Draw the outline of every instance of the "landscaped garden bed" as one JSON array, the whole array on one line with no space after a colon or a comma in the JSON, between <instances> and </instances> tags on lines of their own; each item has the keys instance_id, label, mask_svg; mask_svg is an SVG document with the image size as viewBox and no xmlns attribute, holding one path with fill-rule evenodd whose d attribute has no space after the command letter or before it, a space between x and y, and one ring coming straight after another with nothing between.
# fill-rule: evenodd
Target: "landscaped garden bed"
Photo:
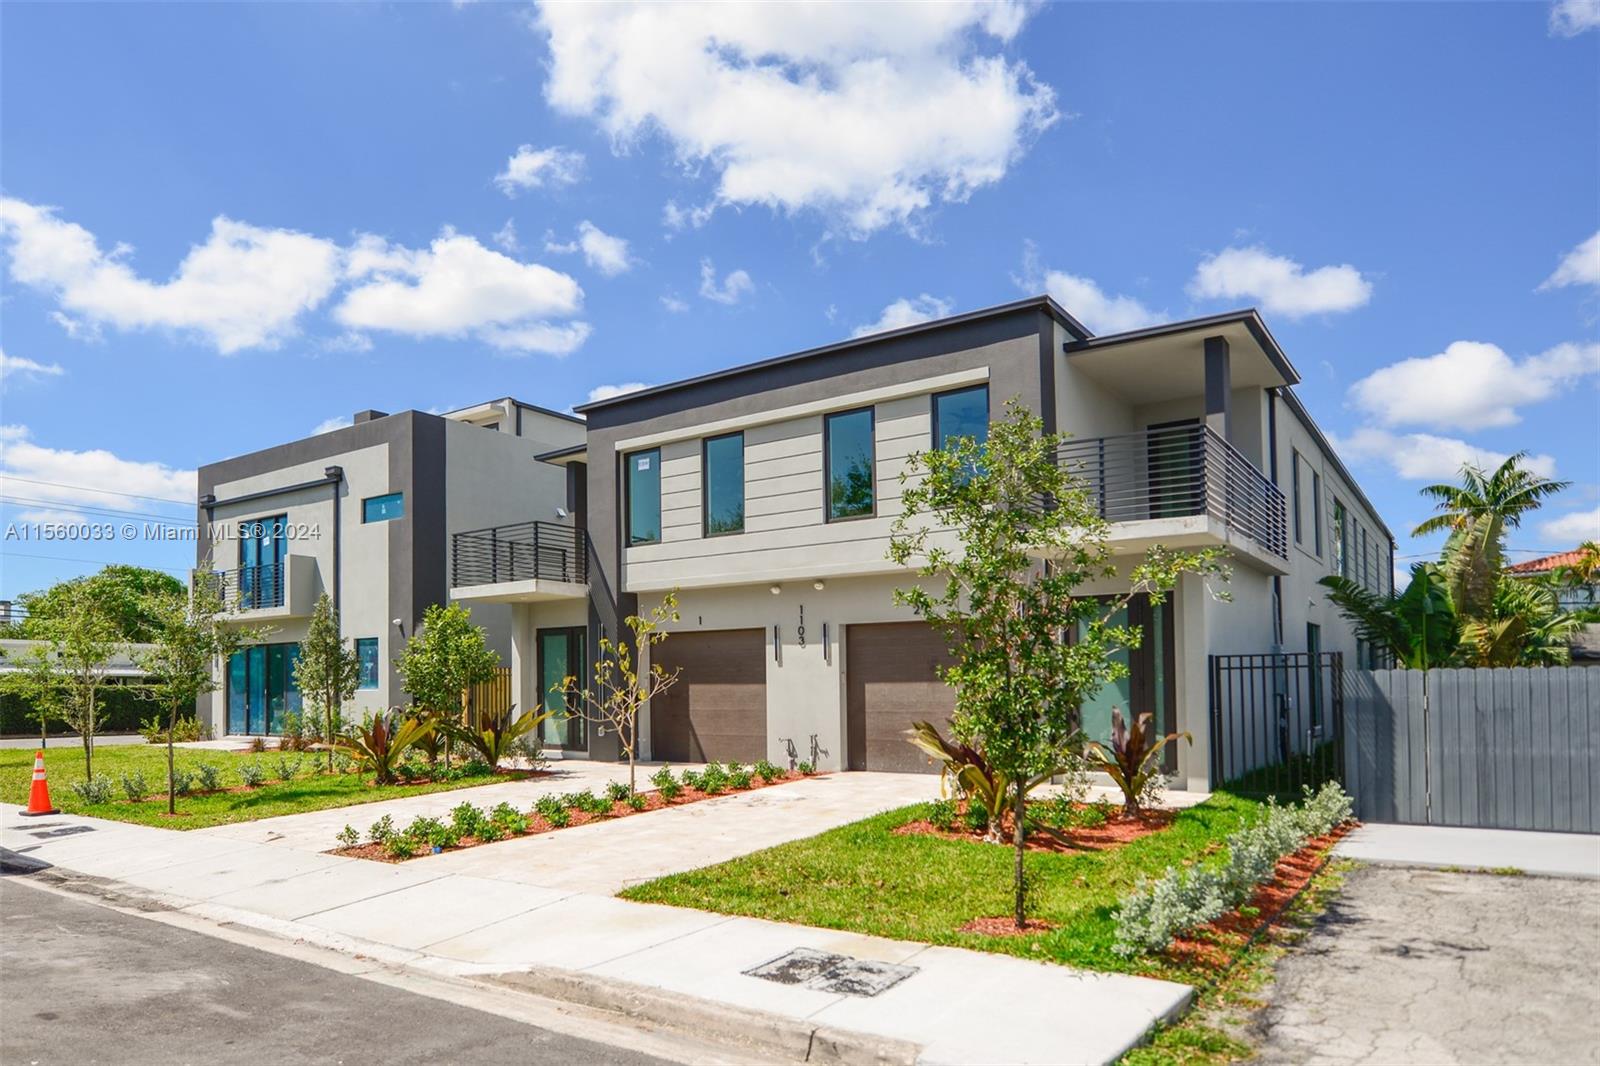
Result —
<instances>
[{"instance_id":1,"label":"landscaped garden bed","mask_svg":"<svg viewBox=\"0 0 1600 1066\"><path fill-rule=\"evenodd\" d=\"M1132 817L1105 800L1089 803L1061 799L1034 804L1036 816L1025 819L1030 824L1024 845L1027 850L1050 852L1098 851L1114 848L1170 826L1176 812L1164 809L1146 809ZM896 835L919 834L983 844L1012 845L1012 819L1009 812L1002 817L997 840L987 837L987 814L978 806L963 799L936 801L928 806L928 816L904 823L893 830Z\"/></svg>"},{"instance_id":2,"label":"landscaped garden bed","mask_svg":"<svg viewBox=\"0 0 1600 1066\"><path fill-rule=\"evenodd\" d=\"M421 816L402 829L387 816L373 823L364 837L350 824L339 834L339 844L328 853L378 861L395 862L583 825L758 789L814 775L809 763L787 772L764 760L748 767L735 763L710 763L704 771L687 770L675 776L670 767L662 767L651 777L654 791L631 791L626 783L612 781L601 796L589 791L541 797L530 811L522 811L505 802L487 811L465 802L453 809L448 820Z\"/></svg>"}]
</instances>

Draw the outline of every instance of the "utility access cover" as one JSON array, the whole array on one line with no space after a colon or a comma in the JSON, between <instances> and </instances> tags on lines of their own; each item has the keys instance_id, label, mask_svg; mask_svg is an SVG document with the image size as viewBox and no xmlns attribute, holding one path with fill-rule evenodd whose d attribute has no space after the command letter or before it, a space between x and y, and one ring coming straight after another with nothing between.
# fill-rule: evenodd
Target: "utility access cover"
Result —
<instances>
[{"instance_id":1,"label":"utility access cover","mask_svg":"<svg viewBox=\"0 0 1600 1066\"><path fill-rule=\"evenodd\" d=\"M748 975L789 985L798 985L825 992L865 997L874 997L919 971L917 967L862 959L801 947L744 972Z\"/></svg>"}]
</instances>

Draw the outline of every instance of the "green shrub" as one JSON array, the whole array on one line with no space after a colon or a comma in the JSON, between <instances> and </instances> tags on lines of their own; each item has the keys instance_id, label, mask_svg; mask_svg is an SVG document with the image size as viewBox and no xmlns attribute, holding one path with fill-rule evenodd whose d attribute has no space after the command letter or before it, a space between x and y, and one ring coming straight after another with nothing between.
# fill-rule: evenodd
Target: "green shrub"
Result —
<instances>
[{"instance_id":1,"label":"green shrub","mask_svg":"<svg viewBox=\"0 0 1600 1066\"><path fill-rule=\"evenodd\" d=\"M761 759L754 764L754 774L769 784L786 776L784 771L766 759Z\"/></svg>"},{"instance_id":2,"label":"green shrub","mask_svg":"<svg viewBox=\"0 0 1600 1066\"><path fill-rule=\"evenodd\" d=\"M810 776L816 773L816 768L814 763L807 761L799 762L796 768L798 772L805 776Z\"/></svg>"},{"instance_id":3,"label":"green shrub","mask_svg":"<svg viewBox=\"0 0 1600 1066\"><path fill-rule=\"evenodd\" d=\"M249 788L259 787L265 779L266 775L265 769L259 760L252 759L242 761L238 764L237 771L242 783Z\"/></svg>"},{"instance_id":4,"label":"green shrub","mask_svg":"<svg viewBox=\"0 0 1600 1066\"><path fill-rule=\"evenodd\" d=\"M564 808L559 808L545 815L546 821L554 828L563 828L569 825L571 821L571 817L569 811Z\"/></svg>"},{"instance_id":5,"label":"green shrub","mask_svg":"<svg viewBox=\"0 0 1600 1066\"><path fill-rule=\"evenodd\" d=\"M468 802L463 802L451 810L451 825L456 837L472 836L483 839L483 830L489 824L489 820L480 809Z\"/></svg>"},{"instance_id":6,"label":"green shrub","mask_svg":"<svg viewBox=\"0 0 1600 1066\"><path fill-rule=\"evenodd\" d=\"M413 856L418 849L418 842L405 835L392 836L384 843L389 854L393 857L403 859Z\"/></svg>"},{"instance_id":7,"label":"green shrub","mask_svg":"<svg viewBox=\"0 0 1600 1066\"><path fill-rule=\"evenodd\" d=\"M490 822L502 832L507 835L519 835L527 831L529 821L526 815L507 802L501 802L492 809L489 815Z\"/></svg>"},{"instance_id":8,"label":"green shrub","mask_svg":"<svg viewBox=\"0 0 1600 1066\"><path fill-rule=\"evenodd\" d=\"M282 781L292 781L300 771L302 763L302 758L298 756L291 759L281 754L276 759L274 764L277 777Z\"/></svg>"},{"instance_id":9,"label":"green shrub","mask_svg":"<svg viewBox=\"0 0 1600 1066\"><path fill-rule=\"evenodd\" d=\"M682 786L699 791L703 790L703 775L698 772L686 769L681 774Z\"/></svg>"},{"instance_id":10,"label":"green shrub","mask_svg":"<svg viewBox=\"0 0 1600 1066\"><path fill-rule=\"evenodd\" d=\"M553 822L555 814L566 812L563 798L553 795L542 795L536 801L534 807L535 812L547 821Z\"/></svg>"},{"instance_id":11,"label":"green shrub","mask_svg":"<svg viewBox=\"0 0 1600 1066\"><path fill-rule=\"evenodd\" d=\"M609 781L605 787L605 794L613 802L624 802L632 792L626 783L618 781Z\"/></svg>"},{"instance_id":12,"label":"green shrub","mask_svg":"<svg viewBox=\"0 0 1600 1066\"><path fill-rule=\"evenodd\" d=\"M392 816L386 814L371 824L368 831L368 838L371 843L386 844L393 839L396 835Z\"/></svg>"},{"instance_id":13,"label":"green shrub","mask_svg":"<svg viewBox=\"0 0 1600 1066\"><path fill-rule=\"evenodd\" d=\"M407 827L403 835L430 847L443 849L458 846L461 835L453 825L429 816L418 816Z\"/></svg>"},{"instance_id":14,"label":"green shrub","mask_svg":"<svg viewBox=\"0 0 1600 1066\"><path fill-rule=\"evenodd\" d=\"M958 815L957 805L952 799L942 798L929 804L927 820L936 829L942 831L949 831L954 828Z\"/></svg>"},{"instance_id":15,"label":"green shrub","mask_svg":"<svg viewBox=\"0 0 1600 1066\"><path fill-rule=\"evenodd\" d=\"M347 823L337 836L337 839L341 847L350 848L357 846L360 840L359 832L352 826Z\"/></svg>"},{"instance_id":16,"label":"green shrub","mask_svg":"<svg viewBox=\"0 0 1600 1066\"><path fill-rule=\"evenodd\" d=\"M629 794L625 801L628 807L634 811L642 811L646 809L647 805L647 800L644 794L635 792Z\"/></svg>"},{"instance_id":17,"label":"green shrub","mask_svg":"<svg viewBox=\"0 0 1600 1066\"><path fill-rule=\"evenodd\" d=\"M141 802L149 796L150 789L141 770L136 769L130 772L125 770L121 775L120 782L126 799L130 802Z\"/></svg>"},{"instance_id":18,"label":"green shrub","mask_svg":"<svg viewBox=\"0 0 1600 1066\"><path fill-rule=\"evenodd\" d=\"M729 783L727 774L723 767L715 762L710 762L700 777L700 790L709 795L715 795L725 791Z\"/></svg>"},{"instance_id":19,"label":"green shrub","mask_svg":"<svg viewBox=\"0 0 1600 1066\"><path fill-rule=\"evenodd\" d=\"M651 781L664 800L669 801L681 794L683 786L675 779L670 766L663 766L652 776Z\"/></svg>"},{"instance_id":20,"label":"green shrub","mask_svg":"<svg viewBox=\"0 0 1600 1066\"><path fill-rule=\"evenodd\" d=\"M212 763L201 763L196 766L196 774L200 790L207 792L213 792L219 790L222 786L222 767Z\"/></svg>"},{"instance_id":21,"label":"green shrub","mask_svg":"<svg viewBox=\"0 0 1600 1066\"><path fill-rule=\"evenodd\" d=\"M209 730L195 717L179 717L176 726L171 732L173 743L187 743L209 738ZM166 744L168 739L168 730L165 722L158 714L141 722L138 731L149 744Z\"/></svg>"},{"instance_id":22,"label":"green shrub","mask_svg":"<svg viewBox=\"0 0 1600 1066\"><path fill-rule=\"evenodd\" d=\"M182 767L175 767L171 773L172 792L173 796L186 796L190 794L195 783L195 775L193 771Z\"/></svg>"},{"instance_id":23,"label":"green shrub","mask_svg":"<svg viewBox=\"0 0 1600 1066\"><path fill-rule=\"evenodd\" d=\"M406 783L412 783L426 776L430 770L426 764L418 760L412 760L408 759L397 766L395 770L397 776Z\"/></svg>"},{"instance_id":24,"label":"green shrub","mask_svg":"<svg viewBox=\"0 0 1600 1066\"><path fill-rule=\"evenodd\" d=\"M979 803L969 803L963 815L964 822L968 829L978 832L986 832L989 825L989 816L987 810Z\"/></svg>"},{"instance_id":25,"label":"green shrub","mask_svg":"<svg viewBox=\"0 0 1600 1066\"><path fill-rule=\"evenodd\" d=\"M113 798L116 784L108 775L95 775L86 780L72 782L69 787L83 803L92 805L110 802Z\"/></svg>"}]
</instances>

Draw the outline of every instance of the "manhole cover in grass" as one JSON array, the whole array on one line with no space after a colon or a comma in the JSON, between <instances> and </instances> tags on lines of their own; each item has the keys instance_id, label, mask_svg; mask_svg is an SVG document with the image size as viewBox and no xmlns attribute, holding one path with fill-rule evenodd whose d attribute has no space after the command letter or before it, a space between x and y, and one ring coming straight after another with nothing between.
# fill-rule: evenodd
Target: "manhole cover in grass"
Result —
<instances>
[{"instance_id":1,"label":"manhole cover in grass","mask_svg":"<svg viewBox=\"0 0 1600 1066\"><path fill-rule=\"evenodd\" d=\"M861 959L802 947L744 972L748 975L788 985L798 985L825 992L865 997L875 996L917 972L917 967Z\"/></svg>"}]
</instances>

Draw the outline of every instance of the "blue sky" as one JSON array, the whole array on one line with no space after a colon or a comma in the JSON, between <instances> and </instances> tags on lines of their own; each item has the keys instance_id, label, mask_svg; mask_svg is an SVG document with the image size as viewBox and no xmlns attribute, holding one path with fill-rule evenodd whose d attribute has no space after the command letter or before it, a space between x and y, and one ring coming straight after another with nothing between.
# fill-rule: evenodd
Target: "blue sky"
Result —
<instances>
[{"instance_id":1,"label":"blue sky","mask_svg":"<svg viewBox=\"0 0 1600 1066\"><path fill-rule=\"evenodd\" d=\"M361 408L445 410L504 395L563 409L606 387L663 381L1047 289L1098 332L1255 304L1305 378L1300 392L1399 537L1402 558L1435 548L1404 535L1426 513L1414 490L1472 456L1490 459L1522 448L1574 486L1512 539L1518 551L1560 550L1600 531L1600 14L1592 1L1557 4L1089 4L832 8L826 22L791 8L641 11L621 7L8 4L0 8L1 489L4 524L69 513L116 522L123 512L188 517L195 466L298 437ZM188 545L130 542L47 544L4 542L3 597L117 560L180 569L193 559Z\"/></svg>"}]
</instances>

